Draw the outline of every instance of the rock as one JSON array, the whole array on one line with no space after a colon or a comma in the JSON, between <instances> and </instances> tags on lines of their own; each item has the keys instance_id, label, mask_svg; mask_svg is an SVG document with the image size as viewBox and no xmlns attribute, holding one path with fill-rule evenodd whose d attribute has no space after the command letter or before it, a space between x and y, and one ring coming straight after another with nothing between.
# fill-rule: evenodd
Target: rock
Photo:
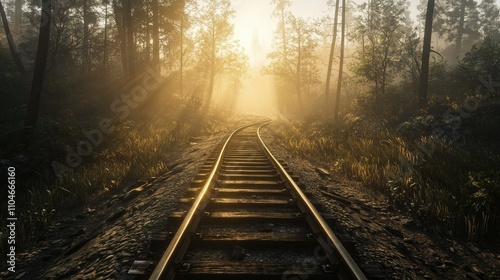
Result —
<instances>
[{"instance_id":1,"label":"rock","mask_svg":"<svg viewBox=\"0 0 500 280\"><path fill-rule=\"evenodd\" d=\"M143 187L139 187L134 189L133 189L126 193L123 198L123 201L128 201L136 197L140 194L141 194L144 189Z\"/></svg>"},{"instance_id":2,"label":"rock","mask_svg":"<svg viewBox=\"0 0 500 280\"><path fill-rule=\"evenodd\" d=\"M185 170L184 169L182 166L175 166L177 167L173 168L171 172L173 173L171 174L177 174Z\"/></svg>"},{"instance_id":3,"label":"rock","mask_svg":"<svg viewBox=\"0 0 500 280\"><path fill-rule=\"evenodd\" d=\"M189 140L190 143L195 143L200 141L202 139L195 137L190 137Z\"/></svg>"},{"instance_id":4,"label":"rock","mask_svg":"<svg viewBox=\"0 0 500 280\"><path fill-rule=\"evenodd\" d=\"M414 259L420 264L426 264L426 261L419 257L416 257L415 255Z\"/></svg>"},{"instance_id":5,"label":"rock","mask_svg":"<svg viewBox=\"0 0 500 280\"><path fill-rule=\"evenodd\" d=\"M86 231L85 229L81 228L76 230L75 230L68 235L68 238L72 238L77 237L83 235Z\"/></svg>"},{"instance_id":6,"label":"rock","mask_svg":"<svg viewBox=\"0 0 500 280\"><path fill-rule=\"evenodd\" d=\"M444 264L449 267L457 267L457 266L454 262L450 261L444 261Z\"/></svg>"},{"instance_id":7,"label":"rock","mask_svg":"<svg viewBox=\"0 0 500 280\"><path fill-rule=\"evenodd\" d=\"M59 247L55 247L57 248L53 248L50 253L50 257L56 257L60 255L64 252L64 249Z\"/></svg>"},{"instance_id":8,"label":"rock","mask_svg":"<svg viewBox=\"0 0 500 280\"><path fill-rule=\"evenodd\" d=\"M472 272L476 275L480 277L478 278L484 279L486 275L483 271L480 270L477 266L473 265L472 268Z\"/></svg>"},{"instance_id":9,"label":"rock","mask_svg":"<svg viewBox=\"0 0 500 280\"><path fill-rule=\"evenodd\" d=\"M103 261L110 260L115 258L115 255L111 254L107 256L106 256Z\"/></svg>"},{"instance_id":10,"label":"rock","mask_svg":"<svg viewBox=\"0 0 500 280\"><path fill-rule=\"evenodd\" d=\"M64 241L62 239L59 239L55 240L49 241L49 244L54 245L61 242L62 241Z\"/></svg>"},{"instance_id":11,"label":"rock","mask_svg":"<svg viewBox=\"0 0 500 280\"><path fill-rule=\"evenodd\" d=\"M318 167L315 168L315 169L318 174L322 177L330 177L330 173L325 169Z\"/></svg>"},{"instance_id":12,"label":"rock","mask_svg":"<svg viewBox=\"0 0 500 280\"><path fill-rule=\"evenodd\" d=\"M434 257L439 257L439 254L436 252L432 250L431 251L431 255Z\"/></svg>"},{"instance_id":13,"label":"rock","mask_svg":"<svg viewBox=\"0 0 500 280\"><path fill-rule=\"evenodd\" d=\"M130 253L125 252L121 252L117 255L119 259L128 258L132 256Z\"/></svg>"},{"instance_id":14,"label":"rock","mask_svg":"<svg viewBox=\"0 0 500 280\"><path fill-rule=\"evenodd\" d=\"M405 243L411 244L415 244L415 240L414 240L410 238L404 238L403 241Z\"/></svg>"},{"instance_id":15,"label":"rock","mask_svg":"<svg viewBox=\"0 0 500 280\"><path fill-rule=\"evenodd\" d=\"M451 247L449 248L450 252L455 253L455 251L454 247Z\"/></svg>"},{"instance_id":16,"label":"rock","mask_svg":"<svg viewBox=\"0 0 500 280\"><path fill-rule=\"evenodd\" d=\"M385 228L384 229L393 235L397 236L401 238L403 238L403 233L398 229L387 225L383 227Z\"/></svg>"},{"instance_id":17,"label":"rock","mask_svg":"<svg viewBox=\"0 0 500 280\"><path fill-rule=\"evenodd\" d=\"M468 273L467 273L466 277L468 278L466 279L475 280L481 280L481 278L480 278L474 274Z\"/></svg>"},{"instance_id":18,"label":"rock","mask_svg":"<svg viewBox=\"0 0 500 280\"><path fill-rule=\"evenodd\" d=\"M418 139L422 136L427 136L434 135L436 140L449 140L459 144L463 142L463 135L465 132L463 126L457 130L456 127L457 123L460 123L461 118L458 113L453 113L447 115L439 114L435 116L428 114L426 115L413 117L402 123L397 126L397 131L399 134L412 139ZM443 114L447 109L443 108L444 109ZM439 134L435 132L439 130Z\"/></svg>"},{"instance_id":19,"label":"rock","mask_svg":"<svg viewBox=\"0 0 500 280\"><path fill-rule=\"evenodd\" d=\"M85 213L79 213L75 215L76 220L77 219L81 219L79 220L87 218L87 214Z\"/></svg>"},{"instance_id":20,"label":"rock","mask_svg":"<svg viewBox=\"0 0 500 280\"><path fill-rule=\"evenodd\" d=\"M126 209L124 207L120 207L118 210L107 218L106 221L109 222L113 221L119 218L125 214L126 213Z\"/></svg>"},{"instance_id":21,"label":"rock","mask_svg":"<svg viewBox=\"0 0 500 280\"><path fill-rule=\"evenodd\" d=\"M408 229L417 229L418 227L417 223L412 219L407 219L409 220L406 220L402 222L402 226Z\"/></svg>"},{"instance_id":22,"label":"rock","mask_svg":"<svg viewBox=\"0 0 500 280\"><path fill-rule=\"evenodd\" d=\"M398 242L396 246L397 250L406 255L409 251L409 250L406 244L402 242Z\"/></svg>"},{"instance_id":23,"label":"rock","mask_svg":"<svg viewBox=\"0 0 500 280\"><path fill-rule=\"evenodd\" d=\"M231 260L240 261L245 257L246 250L243 248L239 246L235 246L233 249L231 257Z\"/></svg>"}]
</instances>

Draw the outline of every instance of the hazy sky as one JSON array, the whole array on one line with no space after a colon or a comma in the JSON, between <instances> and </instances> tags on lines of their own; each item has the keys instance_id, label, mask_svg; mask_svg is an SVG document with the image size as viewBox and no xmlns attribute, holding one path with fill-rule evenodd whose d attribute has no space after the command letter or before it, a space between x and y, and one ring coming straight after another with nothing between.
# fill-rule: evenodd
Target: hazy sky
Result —
<instances>
[{"instance_id":1,"label":"hazy sky","mask_svg":"<svg viewBox=\"0 0 500 280\"><path fill-rule=\"evenodd\" d=\"M249 52L251 49L253 39L256 33L263 45L269 48L271 44L273 33L276 28L277 23L277 19L271 17L275 7L271 4L271 0L232 0L233 7L236 11L236 16L234 20L236 37L240 40L242 46ZM328 10L327 0L293 0L293 5L289 8L294 15L302 17L321 18L333 13L332 11ZM412 1L411 6L412 14L416 15L418 1ZM363 0L355 0L354 3L363 3Z\"/></svg>"},{"instance_id":2,"label":"hazy sky","mask_svg":"<svg viewBox=\"0 0 500 280\"><path fill-rule=\"evenodd\" d=\"M271 5L271 0L232 0L233 7L236 11L236 16L234 21L235 27L235 35L240 41L242 46L246 49L248 55L251 48L254 34L257 34L263 45L269 48L271 44L273 33L276 27L277 20L272 17L272 13L275 7ZM332 13L327 6L327 0L292 0L291 12L295 15L307 18L307 17L320 18ZM418 0L411 0L410 11L414 20L416 20ZM354 3L361 4L367 0L354 0ZM500 5L500 0L497 0L497 5Z\"/></svg>"},{"instance_id":3,"label":"hazy sky","mask_svg":"<svg viewBox=\"0 0 500 280\"><path fill-rule=\"evenodd\" d=\"M257 58L252 57L252 47L254 38L258 38L261 46L259 55L264 57L271 49L273 34L277 24L277 19L272 18L274 7L271 3L271 0L231 0L236 13L234 21L235 33L236 37L245 49L253 67L250 77L244 82L244 86L239 95L237 108L242 112L262 115L271 117L277 114L275 103L274 88L271 76L261 76L259 70L263 62L262 57ZM327 0L292 0L291 12L295 15L302 17L320 18L334 13L328 10ZM410 10L412 17L416 20L418 0L411 1ZM359 4L367 1L364 0L346 0ZM500 0L496 1L500 6Z\"/></svg>"}]
</instances>

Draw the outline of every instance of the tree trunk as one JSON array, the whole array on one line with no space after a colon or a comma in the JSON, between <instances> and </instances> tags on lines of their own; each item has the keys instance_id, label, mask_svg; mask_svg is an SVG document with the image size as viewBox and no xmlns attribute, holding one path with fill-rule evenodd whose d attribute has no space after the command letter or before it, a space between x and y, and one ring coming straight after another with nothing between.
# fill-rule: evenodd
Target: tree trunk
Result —
<instances>
[{"instance_id":1,"label":"tree trunk","mask_svg":"<svg viewBox=\"0 0 500 280\"><path fill-rule=\"evenodd\" d=\"M183 7L182 10L180 24L180 93L182 96L184 91L183 84L184 56L184 21L185 13L184 15L185 9L185 7Z\"/></svg>"},{"instance_id":2,"label":"tree trunk","mask_svg":"<svg viewBox=\"0 0 500 280\"><path fill-rule=\"evenodd\" d=\"M108 52L107 48L108 42L108 4L109 3L105 2L105 14L104 33L103 52L103 70L106 74L107 71L108 59Z\"/></svg>"},{"instance_id":3,"label":"tree trunk","mask_svg":"<svg viewBox=\"0 0 500 280\"><path fill-rule=\"evenodd\" d=\"M346 13L346 1L342 0L342 16L341 39L341 46L339 66L339 72L337 85L336 98L334 114L334 122L337 123L339 122L339 115L340 103L341 91L343 79L343 69L344 59L345 39L345 35Z\"/></svg>"},{"instance_id":4,"label":"tree trunk","mask_svg":"<svg viewBox=\"0 0 500 280\"><path fill-rule=\"evenodd\" d=\"M325 96L325 100L327 108L331 108L329 106L329 96L330 84L332 68L334 52L336 41L337 30L338 18L338 12L339 0L336 0L335 8L334 23L332 40L329 59L327 73L326 81Z\"/></svg>"},{"instance_id":5,"label":"tree trunk","mask_svg":"<svg viewBox=\"0 0 500 280\"><path fill-rule=\"evenodd\" d=\"M134 36L134 23L132 17L132 5L131 0L125 0L124 3L125 5L123 10L125 22L126 31L127 51L128 77L129 81L135 78L136 74L136 58Z\"/></svg>"},{"instance_id":6,"label":"tree trunk","mask_svg":"<svg viewBox=\"0 0 500 280\"><path fill-rule=\"evenodd\" d=\"M21 36L20 35L22 32L22 12L23 14L22 8L24 0L15 0L14 20L14 31L17 36Z\"/></svg>"},{"instance_id":7,"label":"tree trunk","mask_svg":"<svg viewBox=\"0 0 500 280\"><path fill-rule=\"evenodd\" d=\"M39 112L40 100L42 90L49 47L50 39L51 18L52 14L51 9L51 0L42 0L41 22L38 45L37 54L35 65L33 80L27 113L24 125L29 129L30 133L32 133L36 127Z\"/></svg>"},{"instance_id":8,"label":"tree trunk","mask_svg":"<svg viewBox=\"0 0 500 280\"><path fill-rule=\"evenodd\" d=\"M434 7L434 0L428 0L427 6L425 28L424 33L424 37L422 57L422 62L420 79L419 102L419 106L422 107L426 106L427 102L428 88L429 64L432 32L432 27Z\"/></svg>"},{"instance_id":9,"label":"tree trunk","mask_svg":"<svg viewBox=\"0 0 500 280\"><path fill-rule=\"evenodd\" d=\"M160 55L159 22L159 5L158 0L154 0L152 1L153 23L153 35L152 33L153 39L153 66L154 66L158 76L161 74L160 59Z\"/></svg>"},{"instance_id":10,"label":"tree trunk","mask_svg":"<svg viewBox=\"0 0 500 280\"><path fill-rule=\"evenodd\" d=\"M83 3L83 21L84 19L83 26L83 44L82 57L83 55L82 67L83 73L86 74L90 71L90 65L91 63L89 55L90 42L89 37L89 10L88 1L84 0Z\"/></svg>"},{"instance_id":11,"label":"tree trunk","mask_svg":"<svg viewBox=\"0 0 500 280\"><path fill-rule=\"evenodd\" d=\"M381 86L380 84L381 88L381 95L384 96L385 96L386 90L386 84L387 72L387 68L385 65L382 72Z\"/></svg>"},{"instance_id":12,"label":"tree trunk","mask_svg":"<svg viewBox=\"0 0 500 280\"><path fill-rule=\"evenodd\" d=\"M0 3L0 12L3 24L8 42L9 48L13 59L17 67L19 72L24 76L26 75L25 69L20 58L19 54L9 27L8 21L6 16L4 8L1 2Z\"/></svg>"},{"instance_id":13,"label":"tree trunk","mask_svg":"<svg viewBox=\"0 0 500 280\"><path fill-rule=\"evenodd\" d=\"M284 5L281 11L282 30L283 46L284 50L283 51L284 56L283 61L285 64L288 58L287 45L286 37L285 20L285 10Z\"/></svg>"},{"instance_id":14,"label":"tree trunk","mask_svg":"<svg viewBox=\"0 0 500 280\"><path fill-rule=\"evenodd\" d=\"M465 14L466 4L467 0L463 0L461 1L460 14L461 12L460 17L459 24L457 32L457 36L455 48L455 52L458 58L458 56L460 56L462 42L464 30Z\"/></svg>"},{"instance_id":15,"label":"tree trunk","mask_svg":"<svg viewBox=\"0 0 500 280\"><path fill-rule=\"evenodd\" d=\"M151 46L152 32L150 24L147 21L146 26L145 43L146 43L144 59L148 65L151 63L151 54L152 54L151 50Z\"/></svg>"},{"instance_id":16,"label":"tree trunk","mask_svg":"<svg viewBox=\"0 0 500 280\"><path fill-rule=\"evenodd\" d=\"M129 77L128 67L127 46L126 29L125 22L124 7L118 6L117 0L112 1L113 7L118 36L120 40L120 44L121 56L123 72L124 77Z\"/></svg>"},{"instance_id":17,"label":"tree trunk","mask_svg":"<svg viewBox=\"0 0 500 280\"><path fill-rule=\"evenodd\" d=\"M211 63L210 76L209 87L204 110L204 114L206 114L209 110L211 103L213 95L215 81L216 63L216 50L215 39L216 41L215 34L215 30L212 30L212 34L211 53Z\"/></svg>"},{"instance_id":18,"label":"tree trunk","mask_svg":"<svg viewBox=\"0 0 500 280\"><path fill-rule=\"evenodd\" d=\"M299 108L301 115L303 112L303 106L301 88L302 84L301 83L301 69L302 65L301 48L301 40L300 36L302 35L299 29L298 36L298 57L296 69L296 91L298 100Z\"/></svg>"}]
</instances>

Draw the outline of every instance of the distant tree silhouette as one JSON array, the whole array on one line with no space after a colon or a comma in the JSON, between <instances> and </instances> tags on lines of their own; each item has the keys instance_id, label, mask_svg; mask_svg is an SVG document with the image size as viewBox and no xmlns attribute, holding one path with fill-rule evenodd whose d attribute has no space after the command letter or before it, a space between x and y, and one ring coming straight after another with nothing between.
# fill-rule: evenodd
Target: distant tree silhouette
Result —
<instances>
[{"instance_id":1,"label":"distant tree silhouette","mask_svg":"<svg viewBox=\"0 0 500 280\"><path fill-rule=\"evenodd\" d=\"M428 0L426 20L425 25L424 40L422 56L422 66L420 78L419 104L422 107L427 104L429 68L429 61L431 46L432 27L434 7L434 0Z\"/></svg>"},{"instance_id":2,"label":"distant tree silhouette","mask_svg":"<svg viewBox=\"0 0 500 280\"><path fill-rule=\"evenodd\" d=\"M271 60L270 64L263 68L264 73L273 76L275 80L281 83L294 85L300 110L303 111L303 89L310 85L319 83L319 71L316 64L317 60L315 53L315 49L318 44L316 36L318 34L317 23L297 17L293 15L289 15L285 24L286 35L286 44L281 43L282 37L278 35L274 38L278 41L277 48L267 55ZM285 61L283 58L286 50L288 58ZM287 48L285 51L285 45Z\"/></svg>"},{"instance_id":3,"label":"distant tree silhouette","mask_svg":"<svg viewBox=\"0 0 500 280\"><path fill-rule=\"evenodd\" d=\"M198 54L201 69L209 74L209 85L207 95L205 101L204 110L207 111L211 103L214 90L215 79L217 75L225 73L240 76L247 70L247 62L248 58L244 54L237 41L233 39L234 29L230 21L234 16L234 11L229 0L205 0L201 8L199 21L200 27L198 38L199 43Z\"/></svg>"},{"instance_id":4,"label":"distant tree silhouette","mask_svg":"<svg viewBox=\"0 0 500 280\"><path fill-rule=\"evenodd\" d=\"M330 103L329 99L330 83L331 79L334 53L336 41L337 34L338 16L339 0L336 0L335 3L334 22L333 29L332 40L330 48L330 53L328 63L325 92L325 99L326 105L329 109L329 103Z\"/></svg>"},{"instance_id":5,"label":"distant tree silhouette","mask_svg":"<svg viewBox=\"0 0 500 280\"><path fill-rule=\"evenodd\" d=\"M453 42L454 44L453 57L460 56L462 51L462 46L466 40L470 44L480 38L480 17L476 1L464 0L445 0L436 2L434 14L434 29L440 36L445 38L449 42Z\"/></svg>"},{"instance_id":6,"label":"distant tree silhouette","mask_svg":"<svg viewBox=\"0 0 500 280\"><path fill-rule=\"evenodd\" d=\"M32 132L36 127L38 116L42 91L49 48L51 23L52 17L52 9L51 0L43 0L41 10L41 19L39 37L33 80L27 113L24 125Z\"/></svg>"},{"instance_id":7,"label":"distant tree silhouette","mask_svg":"<svg viewBox=\"0 0 500 280\"><path fill-rule=\"evenodd\" d=\"M339 66L339 71L337 83L337 87L335 103L334 118L335 122L339 122L340 99L341 95L341 91L343 79L343 73L344 57L345 43L345 39L346 33L345 35L346 17L346 1L342 0L342 16L341 39L341 46Z\"/></svg>"},{"instance_id":8,"label":"distant tree silhouette","mask_svg":"<svg viewBox=\"0 0 500 280\"><path fill-rule=\"evenodd\" d=\"M401 65L402 44L405 35L408 29L407 15L405 13L405 8L406 2L402 0L374 0L357 7L363 12L357 19L358 23L358 27L357 38L363 43L362 48L358 51L357 60L354 66L355 73L364 81L372 83L372 92L377 100L379 95L385 95L388 86L397 74Z\"/></svg>"},{"instance_id":9,"label":"distant tree silhouette","mask_svg":"<svg viewBox=\"0 0 500 280\"><path fill-rule=\"evenodd\" d=\"M9 48L13 59L19 71L22 75L26 75L24 66L21 60L10 29L9 25L4 8L0 0L0 13L8 42Z\"/></svg>"},{"instance_id":10,"label":"distant tree silhouette","mask_svg":"<svg viewBox=\"0 0 500 280\"><path fill-rule=\"evenodd\" d=\"M153 17L152 18L152 23L153 32L152 30L153 48L153 59L152 63L155 68L159 76L161 72L160 61L160 45L159 24L159 5L158 0L152 0L151 5Z\"/></svg>"}]
</instances>

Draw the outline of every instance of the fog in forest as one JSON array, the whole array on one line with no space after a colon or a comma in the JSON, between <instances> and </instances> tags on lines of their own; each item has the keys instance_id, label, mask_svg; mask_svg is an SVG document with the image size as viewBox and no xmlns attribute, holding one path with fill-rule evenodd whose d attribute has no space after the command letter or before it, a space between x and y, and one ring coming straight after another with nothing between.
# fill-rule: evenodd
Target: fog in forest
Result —
<instances>
[{"instance_id":1,"label":"fog in forest","mask_svg":"<svg viewBox=\"0 0 500 280\"><path fill-rule=\"evenodd\" d=\"M325 180L318 194L331 184L348 181L366 188L364 193L382 197L388 208L408 216L428 234L484 245L484 249L500 238L500 145L500 0L202 0L0 0L0 180L7 180L6 170L15 167L23 187L18 187L16 195L20 218L17 239L27 249L40 238L56 216L72 206L90 211L92 203L120 195L166 174L181 174L210 153L207 142L223 139L239 126L273 119L268 136L288 153L310 163L309 169ZM5 188L1 194L1 226L7 226L8 193ZM412 241L401 241L396 245L404 253L406 246L421 246ZM463 267L440 259L435 266ZM183 161L191 152L199 157ZM480 275L474 268L466 267L468 272ZM3 244L0 251L3 255L8 248ZM444 275L437 272L432 277L438 279ZM500 251L493 245L493 257Z\"/></svg>"}]
</instances>

